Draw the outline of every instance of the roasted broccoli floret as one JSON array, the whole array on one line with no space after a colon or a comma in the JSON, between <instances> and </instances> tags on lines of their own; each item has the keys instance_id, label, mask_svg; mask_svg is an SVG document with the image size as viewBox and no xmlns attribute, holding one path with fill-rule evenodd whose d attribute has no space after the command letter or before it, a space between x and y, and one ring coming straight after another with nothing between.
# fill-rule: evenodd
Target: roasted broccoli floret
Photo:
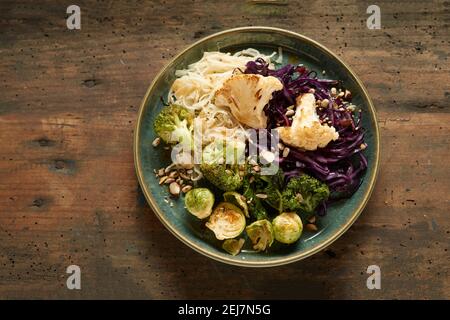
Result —
<instances>
[{"instance_id":1,"label":"roasted broccoli floret","mask_svg":"<svg viewBox=\"0 0 450 320\"><path fill-rule=\"evenodd\" d=\"M234 156L239 157L245 150L245 146L234 144L230 146L220 139L211 143L204 148L202 155L202 162L200 165L200 169L205 178L216 187L224 191L233 191L241 187L242 183L242 177L239 168L239 164L233 159L227 158L227 153L231 153L234 159Z\"/></svg>"},{"instance_id":2,"label":"roasted broccoli floret","mask_svg":"<svg viewBox=\"0 0 450 320\"><path fill-rule=\"evenodd\" d=\"M329 197L330 193L329 189L327 185L312 177L306 174L298 177L291 178L286 187L282 193L283 203L283 210L289 210L301 213L312 214L318 205Z\"/></svg>"},{"instance_id":3,"label":"roasted broccoli floret","mask_svg":"<svg viewBox=\"0 0 450 320\"><path fill-rule=\"evenodd\" d=\"M163 108L154 120L154 129L157 135L161 137L164 142L173 144L174 143L181 143L190 145L192 140L192 131L193 115L186 108L173 104Z\"/></svg>"},{"instance_id":4,"label":"roasted broccoli floret","mask_svg":"<svg viewBox=\"0 0 450 320\"><path fill-rule=\"evenodd\" d=\"M253 186L251 185L250 180L251 176L247 176L243 181L242 186L242 194L245 198L248 206L248 210L253 217L257 220L262 220L268 218L266 210L264 207L260 198L256 197L256 193Z\"/></svg>"},{"instance_id":5,"label":"roasted broccoli floret","mask_svg":"<svg viewBox=\"0 0 450 320\"><path fill-rule=\"evenodd\" d=\"M248 205L249 211L254 218L258 220L267 219L267 211L264 203L280 212L282 211L282 195L280 191L283 185L284 177L283 173L281 169L274 175L263 175L251 173L248 173L243 182L242 191L243 196L246 198Z\"/></svg>"},{"instance_id":6,"label":"roasted broccoli floret","mask_svg":"<svg viewBox=\"0 0 450 320\"><path fill-rule=\"evenodd\" d=\"M229 167L224 164L210 164L204 163L200 165L200 169L205 178L211 183L218 188L224 191L233 191L239 188L242 184L242 179L237 168Z\"/></svg>"},{"instance_id":7,"label":"roasted broccoli floret","mask_svg":"<svg viewBox=\"0 0 450 320\"><path fill-rule=\"evenodd\" d=\"M284 183L284 176L283 172L280 168L277 173L273 175L264 175L256 176L257 182L256 184L258 188L257 193L263 193L268 197L264 199L264 202L279 212L282 212L283 208L282 194L280 190L282 190Z\"/></svg>"}]
</instances>

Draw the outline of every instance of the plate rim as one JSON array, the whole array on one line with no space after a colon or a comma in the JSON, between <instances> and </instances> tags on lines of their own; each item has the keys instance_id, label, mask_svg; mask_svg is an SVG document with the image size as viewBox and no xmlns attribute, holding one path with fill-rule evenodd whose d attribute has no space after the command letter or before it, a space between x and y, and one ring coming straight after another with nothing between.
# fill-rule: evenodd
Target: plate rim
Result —
<instances>
[{"instance_id":1,"label":"plate rim","mask_svg":"<svg viewBox=\"0 0 450 320\"><path fill-rule=\"evenodd\" d=\"M351 227L361 214L367 203L374 189L379 171L380 161L380 135L376 110L366 88L360 79L346 63L329 49L318 42L308 37L298 33L284 29L272 27L260 26L248 26L229 29L212 34L201 39L188 46L167 62L155 76L148 88L140 105L137 120L135 125L133 149L135 169L139 184L148 204L152 210L164 226L177 238L182 242L194 250L201 254L217 261L232 265L247 267L270 267L279 266L302 260L319 252L325 249L339 238ZM198 245L194 244L188 239L180 234L176 229L171 226L154 199L153 195L149 191L144 182L143 171L139 159L140 158L138 145L141 123L146 103L155 85L158 80L170 65L187 52L202 43L223 35L231 33L238 33L243 31L258 32L274 32L295 37L307 42L325 52L342 64L345 69L353 76L368 102L368 106L374 117L374 133L375 140L374 171L370 178L368 190L365 193L362 200L348 221L329 238L315 247L305 251L301 251L293 256L266 261L262 260L258 261L237 260L232 258L224 257L209 251Z\"/></svg>"}]
</instances>

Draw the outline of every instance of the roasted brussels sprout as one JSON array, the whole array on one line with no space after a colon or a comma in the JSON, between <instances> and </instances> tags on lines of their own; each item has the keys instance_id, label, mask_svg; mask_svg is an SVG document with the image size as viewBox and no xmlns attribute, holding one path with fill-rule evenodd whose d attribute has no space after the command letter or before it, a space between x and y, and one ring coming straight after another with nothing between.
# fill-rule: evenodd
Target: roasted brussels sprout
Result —
<instances>
[{"instance_id":1,"label":"roasted brussels sprout","mask_svg":"<svg viewBox=\"0 0 450 320\"><path fill-rule=\"evenodd\" d=\"M249 217L248 207L244 196L238 193L233 191L228 191L230 192L225 192L223 195L225 201L233 204L240 208L244 213L246 217Z\"/></svg>"},{"instance_id":2,"label":"roasted brussels sprout","mask_svg":"<svg viewBox=\"0 0 450 320\"><path fill-rule=\"evenodd\" d=\"M236 239L228 239L223 242L222 247L225 251L234 256L238 254L241 250L242 247L245 242L246 241L242 238L238 240Z\"/></svg>"},{"instance_id":3,"label":"roasted brussels sprout","mask_svg":"<svg viewBox=\"0 0 450 320\"><path fill-rule=\"evenodd\" d=\"M245 217L243 213L239 208L232 204L227 202L223 202L218 204L211 215L208 222L206 223L206 227L213 231L217 239L221 240L234 238L241 234L244 229L246 225L246 221Z\"/></svg>"},{"instance_id":4,"label":"roasted brussels sprout","mask_svg":"<svg viewBox=\"0 0 450 320\"><path fill-rule=\"evenodd\" d=\"M303 227L302 222L300 218L296 213L290 212L286 212L277 216L272 222L272 224L276 240L282 243L286 244L290 244L296 242L300 238L302 231Z\"/></svg>"},{"instance_id":5,"label":"roasted brussels sprout","mask_svg":"<svg viewBox=\"0 0 450 320\"><path fill-rule=\"evenodd\" d=\"M185 206L188 211L193 215L200 219L207 218L211 214L215 199L213 193L209 189L205 188L194 188L186 193L185 200Z\"/></svg>"},{"instance_id":6,"label":"roasted brussels sprout","mask_svg":"<svg viewBox=\"0 0 450 320\"><path fill-rule=\"evenodd\" d=\"M271 246L274 240L274 234L273 229L271 224L268 220L264 219L260 220L254 222L250 225L246 227L246 231L248 236L251 240L253 244L253 248L258 251L263 251L267 249L267 248Z\"/></svg>"}]
</instances>

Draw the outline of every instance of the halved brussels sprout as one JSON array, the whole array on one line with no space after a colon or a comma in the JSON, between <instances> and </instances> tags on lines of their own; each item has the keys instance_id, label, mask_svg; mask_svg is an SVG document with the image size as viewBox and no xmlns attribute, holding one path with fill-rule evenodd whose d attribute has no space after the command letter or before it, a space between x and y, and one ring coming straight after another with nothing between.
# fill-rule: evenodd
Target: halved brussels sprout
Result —
<instances>
[{"instance_id":1,"label":"halved brussels sprout","mask_svg":"<svg viewBox=\"0 0 450 320\"><path fill-rule=\"evenodd\" d=\"M186 193L185 200L185 206L188 211L193 215L200 219L203 219L207 217L211 214L215 199L213 193L209 189L205 188L194 188Z\"/></svg>"},{"instance_id":2,"label":"halved brussels sprout","mask_svg":"<svg viewBox=\"0 0 450 320\"><path fill-rule=\"evenodd\" d=\"M271 246L274 240L274 234L273 230L272 225L268 220L264 219L253 222L251 225L246 227L246 231L248 236L251 240L253 244L253 248L258 251L263 251L267 249L267 248Z\"/></svg>"},{"instance_id":3,"label":"halved brussels sprout","mask_svg":"<svg viewBox=\"0 0 450 320\"><path fill-rule=\"evenodd\" d=\"M237 192L233 191L228 191L230 192L225 192L223 195L225 201L233 204L240 208L243 212L244 212L245 216L249 218L248 206L245 200L245 197Z\"/></svg>"},{"instance_id":4,"label":"halved brussels sprout","mask_svg":"<svg viewBox=\"0 0 450 320\"><path fill-rule=\"evenodd\" d=\"M246 221L245 217L243 213L239 208L232 204L227 202L223 202L218 204L211 215L208 222L206 223L206 227L213 231L217 239L220 240L229 239L237 237L244 230L246 225Z\"/></svg>"},{"instance_id":5,"label":"halved brussels sprout","mask_svg":"<svg viewBox=\"0 0 450 320\"><path fill-rule=\"evenodd\" d=\"M302 222L300 218L296 213L290 212L286 212L277 216L272 222L275 238L278 241L285 244L290 244L296 242L300 237L302 232L303 226Z\"/></svg>"},{"instance_id":6,"label":"halved brussels sprout","mask_svg":"<svg viewBox=\"0 0 450 320\"><path fill-rule=\"evenodd\" d=\"M234 239L229 239L225 240L223 244L222 243L222 248L230 254L234 256L238 254L239 254L240 250L245 242L246 241L242 238L238 240Z\"/></svg>"}]
</instances>

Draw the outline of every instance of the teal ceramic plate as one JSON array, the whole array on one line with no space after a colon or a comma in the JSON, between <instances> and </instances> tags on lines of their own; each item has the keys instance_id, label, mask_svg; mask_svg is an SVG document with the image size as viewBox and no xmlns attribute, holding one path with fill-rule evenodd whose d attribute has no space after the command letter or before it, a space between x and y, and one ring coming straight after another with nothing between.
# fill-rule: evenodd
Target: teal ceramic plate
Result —
<instances>
[{"instance_id":1,"label":"teal ceramic plate","mask_svg":"<svg viewBox=\"0 0 450 320\"><path fill-rule=\"evenodd\" d=\"M346 231L354 222L360 214L367 202L374 186L379 164L379 133L377 125L375 110L366 90L361 82L350 68L328 49L316 42L299 34L280 29L264 27L244 27L225 31L207 37L190 46L174 58L156 77L146 93L139 111L134 141L134 152L137 175L144 194L151 207L160 220L174 235L191 248L211 258L230 264L253 267L273 266L285 264L306 258L328 246ZM256 253L248 245L238 256L232 256L223 251L220 245L202 223L185 211L182 199L174 202L174 206L170 207L164 200L168 190L159 186L153 170L169 165L169 159L160 148L154 149L150 144L156 136L152 126L155 116L163 106L160 97L166 97L171 84L175 79L175 70L185 68L188 64L198 61L205 51L233 52L250 47L255 48L267 54L282 48L285 63L302 63L319 74L325 69L327 78L342 80L346 88L351 90L354 103L363 110L363 126L367 129L366 140L368 146L366 150L369 165L361 186L352 197L334 204L329 209L327 215L318 222L319 232L313 233L305 232L297 243L288 246L274 245L265 253Z\"/></svg>"}]
</instances>

